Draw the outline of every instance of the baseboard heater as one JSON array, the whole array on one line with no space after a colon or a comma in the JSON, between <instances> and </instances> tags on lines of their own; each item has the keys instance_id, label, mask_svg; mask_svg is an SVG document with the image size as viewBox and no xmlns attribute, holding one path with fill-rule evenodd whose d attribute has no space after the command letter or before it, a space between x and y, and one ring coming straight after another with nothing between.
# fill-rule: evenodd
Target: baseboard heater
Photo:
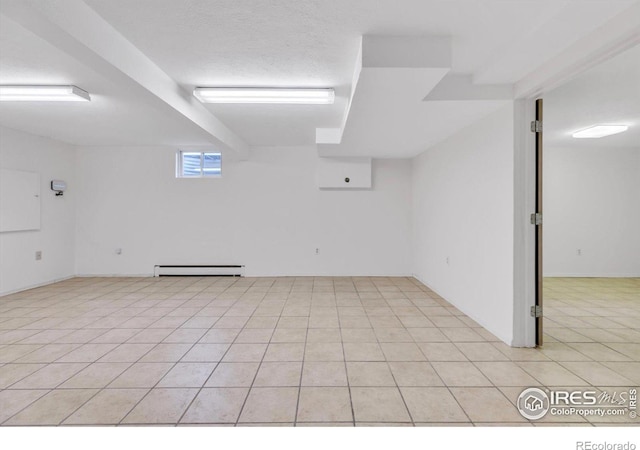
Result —
<instances>
[{"instance_id":1,"label":"baseboard heater","mask_svg":"<svg viewBox=\"0 0 640 450\"><path fill-rule=\"evenodd\" d=\"M154 277L169 276L227 276L240 277L244 276L244 265L156 265L154 268Z\"/></svg>"}]
</instances>

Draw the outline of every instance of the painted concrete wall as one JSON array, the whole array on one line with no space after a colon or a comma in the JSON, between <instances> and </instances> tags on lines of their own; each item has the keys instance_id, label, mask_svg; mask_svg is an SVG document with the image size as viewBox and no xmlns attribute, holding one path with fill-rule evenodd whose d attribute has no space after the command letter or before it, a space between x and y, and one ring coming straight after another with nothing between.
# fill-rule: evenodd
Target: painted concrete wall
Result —
<instances>
[{"instance_id":1,"label":"painted concrete wall","mask_svg":"<svg viewBox=\"0 0 640 450\"><path fill-rule=\"evenodd\" d=\"M546 146L544 162L544 276L595 277L639 277L640 271L640 147L629 148L585 147L562 148Z\"/></svg>"},{"instance_id":2,"label":"painted concrete wall","mask_svg":"<svg viewBox=\"0 0 640 450\"><path fill-rule=\"evenodd\" d=\"M41 228L35 231L17 231L0 233L0 295L59 280L75 275L75 203L77 192L77 186L75 182L75 151L73 147L56 141L36 136L4 127L0 127L0 168L36 172L40 174ZM61 179L67 182L68 190L60 197L56 197L49 184L52 179ZM35 260L35 251L42 251L42 260Z\"/></svg>"},{"instance_id":3,"label":"painted concrete wall","mask_svg":"<svg viewBox=\"0 0 640 450\"><path fill-rule=\"evenodd\" d=\"M513 335L513 268L514 166L513 105L509 104L418 156L413 162L413 271L419 279L503 341L511 343Z\"/></svg>"},{"instance_id":4,"label":"painted concrete wall","mask_svg":"<svg viewBox=\"0 0 640 450\"><path fill-rule=\"evenodd\" d=\"M410 244L411 170L410 161L391 160L373 161L373 190L332 191L318 190L316 179L317 153L314 147L254 149L248 161L228 161L223 157L223 176L217 179L175 179L175 148L90 148L78 150L77 274L113 275L152 275L154 264L245 264L247 276L310 275L409 275L411 271ZM116 255L115 248L122 248L122 254Z\"/></svg>"}]
</instances>

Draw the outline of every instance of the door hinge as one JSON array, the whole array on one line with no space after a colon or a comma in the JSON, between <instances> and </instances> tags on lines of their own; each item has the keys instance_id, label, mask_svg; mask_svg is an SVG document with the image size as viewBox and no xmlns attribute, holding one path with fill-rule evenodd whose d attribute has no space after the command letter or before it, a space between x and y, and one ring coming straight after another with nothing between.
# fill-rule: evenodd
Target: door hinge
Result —
<instances>
[{"instance_id":1,"label":"door hinge","mask_svg":"<svg viewBox=\"0 0 640 450\"><path fill-rule=\"evenodd\" d=\"M531 122L530 126L531 132L538 133L542 132L542 122L538 120L535 120Z\"/></svg>"},{"instance_id":2,"label":"door hinge","mask_svg":"<svg viewBox=\"0 0 640 450\"><path fill-rule=\"evenodd\" d=\"M536 225L542 225L542 213L532 213L530 217L530 220L531 224Z\"/></svg>"},{"instance_id":3,"label":"door hinge","mask_svg":"<svg viewBox=\"0 0 640 450\"><path fill-rule=\"evenodd\" d=\"M536 305L531 307L530 313L532 317L538 318L542 316L542 307L538 305Z\"/></svg>"}]
</instances>

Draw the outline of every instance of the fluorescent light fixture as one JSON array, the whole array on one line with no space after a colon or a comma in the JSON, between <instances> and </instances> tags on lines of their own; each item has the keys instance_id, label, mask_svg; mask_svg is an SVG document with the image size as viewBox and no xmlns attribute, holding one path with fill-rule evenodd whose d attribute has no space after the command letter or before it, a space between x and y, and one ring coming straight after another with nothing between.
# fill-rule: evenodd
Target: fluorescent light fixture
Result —
<instances>
[{"instance_id":1,"label":"fluorescent light fixture","mask_svg":"<svg viewBox=\"0 0 640 450\"><path fill-rule=\"evenodd\" d=\"M333 104L335 96L333 89L327 88L247 88L211 87L199 87L194 89L194 96L204 103L242 103L275 104Z\"/></svg>"},{"instance_id":2,"label":"fluorescent light fixture","mask_svg":"<svg viewBox=\"0 0 640 450\"><path fill-rule=\"evenodd\" d=\"M37 86L21 85L14 85L10 86L4 85L0 87L0 101L90 101L90 97L87 92L73 85L63 86L51 86L41 85Z\"/></svg>"},{"instance_id":3,"label":"fluorescent light fixture","mask_svg":"<svg viewBox=\"0 0 640 450\"><path fill-rule=\"evenodd\" d=\"M628 129L628 125L595 125L585 129L575 132L571 135L575 138L599 138L607 136L624 132Z\"/></svg>"}]
</instances>

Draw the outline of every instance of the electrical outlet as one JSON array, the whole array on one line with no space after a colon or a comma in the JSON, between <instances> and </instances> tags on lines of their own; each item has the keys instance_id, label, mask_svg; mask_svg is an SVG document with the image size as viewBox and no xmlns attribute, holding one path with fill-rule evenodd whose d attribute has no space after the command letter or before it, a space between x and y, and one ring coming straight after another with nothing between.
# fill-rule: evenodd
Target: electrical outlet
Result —
<instances>
[{"instance_id":1,"label":"electrical outlet","mask_svg":"<svg viewBox=\"0 0 640 450\"><path fill-rule=\"evenodd\" d=\"M582 251L581 249L577 249L577 256L582 256Z\"/></svg>"},{"instance_id":2,"label":"electrical outlet","mask_svg":"<svg viewBox=\"0 0 640 450\"><path fill-rule=\"evenodd\" d=\"M36 251L35 254L35 259L38 260L42 260L42 251Z\"/></svg>"},{"instance_id":3,"label":"electrical outlet","mask_svg":"<svg viewBox=\"0 0 640 450\"><path fill-rule=\"evenodd\" d=\"M446 257L446 264L449 265L450 263L450 258L448 257Z\"/></svg>"},{"instance_id":4,"label":"electrical outlet","mask_svg":"<svg viewBox=\"0 0 640 450\"><path fill-rule=\"evenodd\" d=\"M316 248L315 250L315 254L318 255L319 255L319 248Z\"/></svg>"},{"instance_id":5,"label":"electrical outlet","mask_svg":"<svg viewBox=\"0 0 640 450\"><path fill-rule=\"evenodd\" d=\"M121 248L117 248L116 247L115 252L117 255L121 255L122 254L122 250Z\"/></svg>"}]
</instances>

